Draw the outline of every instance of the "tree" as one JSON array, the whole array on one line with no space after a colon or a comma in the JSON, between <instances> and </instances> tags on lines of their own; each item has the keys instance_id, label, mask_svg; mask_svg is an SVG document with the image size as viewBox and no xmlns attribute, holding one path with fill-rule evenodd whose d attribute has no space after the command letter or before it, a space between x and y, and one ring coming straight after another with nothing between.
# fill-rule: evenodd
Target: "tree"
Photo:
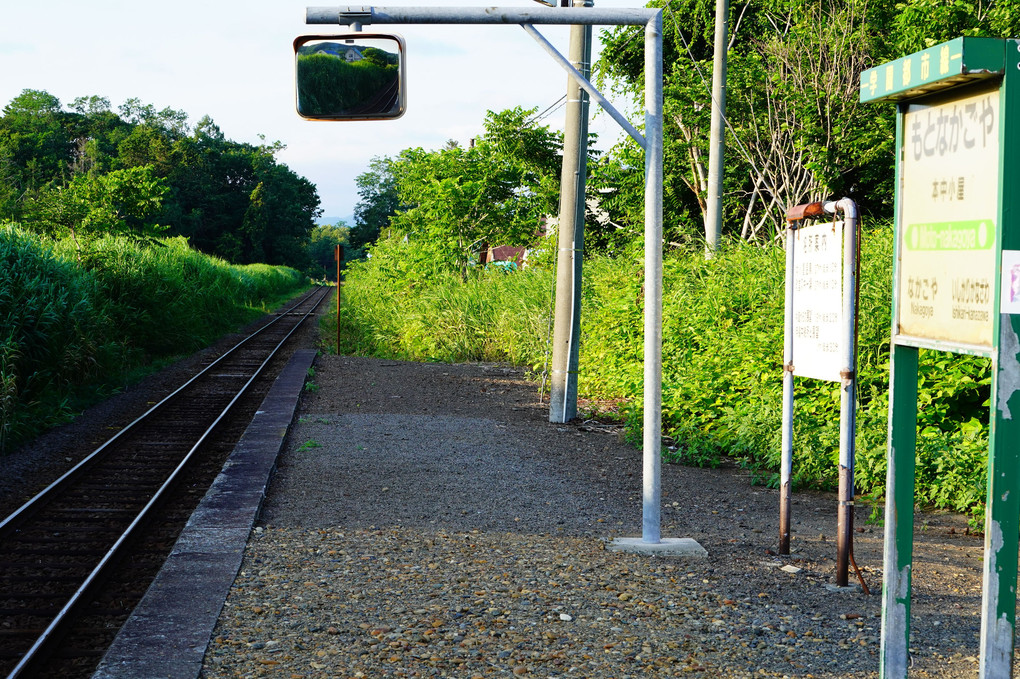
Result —
<instances>
[{"instance_id":1,"label":"tree","mask_svg":"<svg viewBox=\"0 0 1020 679\"><path fill-rule=\"evenodd\" d=\"M522 172L521 181L543 201L547 212L554 214L558 211L559 183L562 161L563 134L551 130L546 126L540 126L531 121L538 108L524 109L519 106L499 112L488 111L485 117L483 142L508 161L517 165Z\"/></svg>"},{"instance_id":2,"label":"tree","mask_svg":"<svg viewBox=\"0 0 1020 679\"><path fill-rule=\"evenodd\" d=\"M78 97L72 101L71 108L82 116L96 116L111 112L111 104L109 98L93 95L88 97Z\"/></svg>"},{"instance_id":3,"label":"tree","mask_svg":"<svg viewBox=\"0 0 1020 679\"><path fill-rule=\"evenodd\" d=\"M152 104L144 104L137 98L130 98L118 108L123 119L130 124L138 126L148 126L172 138L179 138L188 134L189 130L187 122L188 117L186 112L172 109L168 107L158 112Z\"/></svg>"},{"instance_id":4,"label":"tree","mask_svg":"<svg viewBox=\"0 0 1020 679\"><path fill-rule=\"evenodd\" d=\"M0 120L0 178L4 179L0 187L0 217L16 219L20 216L20 203L26 195L41 188L54 179L66 177L74 146L66 126L66 115L62 111L59 99L42 91L26 89L3 109L4 116Z\"/></svg>"},{"instance_id":5,"label":"tree","mask_svg":"<svg viewBox=\"0 0 1020 679\"><path fill-rule=\"evenodd\" d=\"M6 106L3 111L5 115L54 115L60 113L62 109L60 99L44 91L25 89Z\"/></svg>"},{"instance_id":6,"label":"tree","mask_svg":"<svg viewBox=\"0 0 1020 679\"><path fill-rule=\"evenodd\" d=\"M862 106L859 101L859 73L867 68L873 46L866 31L868 6L863 2L851 1L824 8L807 4L788 14L787 21L766 37L753 43L753 53L744 59L745 79L753 73L753 82L741 82L744 111L735 128L750 157L743 177L740 236L748 240L770 242L785 230L785 209L800 203L847 195L873 210L889 199L888 192L866 181L869 165L877 160L883 170L888 170L892 155L891 136L875 146L874 140L889 131L889 112Z\"/></svg>"},{"instance_id":7,"label":"tree","mask_svg":"<svg viewBox=\"0 0 1020 679\"><path fill-rule=\"evenodd\" d=\"M76 236L104 232L147 234L157 232L162 224L170 234L187 236L194 247L242 263L264 261L304 268L308 265L306 242L318 215L319 199L312 184L275 160L281 143L244 144L229 140L208 116L202 118L191 133L185 112L167 108L161 110L131 98L114 112L105 96L77 97L65 112L57 98L43 91L25 90L5 107L0 122L0 218L18 220L41 231Z\"/></svg>"},{"instance_id":8,"label":"tree","mask_svg":"<svg viewBox=\"0 0 1020 679\"><path fill-rule=\"evenodd\" d=\"M800 202L847 195L856 198L866 210L882 213L891 208L892 110L859 106L859 71L888 57L894 6L855 0L815 4L797 1L767 0L760 3L731 3L727 109L729 123L724 194L724 231L734 236L769 243L785 223L785 209ZM712 4L702 0L675 0L650 3L665 8L664 44L665 148L664 206L667 241L681 244L700 241L705 211L713 19ZM601 79L632 95L636 104L643 97L642 44L633 28L614 30L595 70ZM616 202L632 214L641 203L631 183ZM617 149L618 165L639 172L631 151Z\"/></svg>"},{"instance_id":9,"label":"tree","mask_svg":"<svg viewBox=\"0 0 1020 679\"><path fill-rule=\"evenodd\" d=\"M664 176L663 189L664 235L668 242L685 244L702 239L707 188L708 136L710 125L710 97L706 77L710 77L714 38L714 4L705 0L652 1L648 6L665 7L663 36L664 98ZM632 140L626 138L592 174L596 181L610 180L601 187L612 192L612 199L602 201L614 222L634 230L643 218L643 159L641 151ZM644 95L644 42L637 28L619 28L604 34L605 47L594 69L597 82L630 96L636 110L642 110ZM735 36L740 34L747 5L731 3L730 25Z\"/></svg>"},{"instance_id":10,"label":"tree","mask_svg":"<svg viewBox=\"0 0 1020 679\"><path fill-rule=\"evenodd\" d=\"M378 157L372 159L369 169L356 178L360 200L355 207L354 224L351 230L349 259L360 258L365 245L376 240L382 231L394 224L409 228L410 220L422 220L427 206L438 207L432 199L412 186L411 174L428 180L444 178L451 180L446 189L452 189L458 176L464 179L486 177L496 182L509 181L513 189L499 189L494 185L489 188L503 200L512 193L535 214L529 218L529 239L540 213L555 213L557 209L562 136L546 127L535 124L532 119L537 109L515 108L500 112L488 111L484 123L484 134L480 136L476 149L465 150L457 141L449 139L439 151L410 150L396 158ZM465 185L462 189L483 192L480 184L471 189ZM397 215L411 211L411 216L394 219ZM402 176L406 179L402 190L397 179ZM504 171L497 181L497 167ZM423 168L426 161L431 165L428 171ZM471 250L470 242L465 249Z\"/></svg>"},{"instance_id":11,"label":"tree","mask_svg":"<svg viewBox=\"0 0 1020 679\"><path fill-rule=\"evenodd\" d=\"M548 172L558 146L557 137L544 128L529 131L526 125L514 130L514 121L521 122L530 112L517 109L501 114L488 113L485 133L468 149L448 144L438 151L427 151L421 148L404 150L391 165L400 202L409 207L390 220L398 232L429 250L435 266L458 271L466 279L469 263L484 244L526 245L536 237L541 216L549 211L552 195Z\"/></svg>"},{"instance_id":12,"label":"tree","mask_svg":"<svg viewBox=\"0 0 1020 679\"><path fill-rule=\"evenodd\" d=\"M327 278L332 278L336 270L335 249L337 245L341 245L345 251L345 260L349 245L350 227L342 220L333 225L318 225L311 232L308 245L308 252L315 274Z\"/></svg>"},{"instance_id":13,"label":"tree","mask_svg":"<svg viewBox=\"0 0 1020 679\"><path fill-rule=\"evenodd\" d=\"M360 199L354 209L354 223L350 235L350 247L356 252L349 254L348 259L356 259L362 256L364 247L378 238L382 230L389 227L392 219L401 207L396 178L393 172L393 159L386 157L375 157L370 161L369 170L359 175L356 180Z\"/></svg>"},{"instance_id":14,"label":"tree","mask_svg":"<svg viewBox=\"0 0 1020 679\"><path fill-rule=\"evenodd\" d=\"M155 176L151 166L119 170L100 175L77 174L66 186L50 186L37 193L28 203L25 212L29 222L34 223L43 230L58 236L70 236L78 245L80 251L83 247L82 239L98 235L112 234L148 236L161 232L163 228L150 222L149 218L159 210L169 189L163 180Z\"/></svg>"},{"instance_id":15,"label":"tree","mask_svg":"<svg viewBox=\"0 0 1020 679\"><path fill-rule=\"evenodd\" d=\"M309 265L306 245L320 215L319 199L314 185L285 166L277 162L267 146L252 158L256 177L262 190L260 209L266 219L259 244L263 256L255 257L254 250L247 261L275 264L288 264L302 270ZM254 193L251 205L255 204Z\"/></svg>"}]
</instances>

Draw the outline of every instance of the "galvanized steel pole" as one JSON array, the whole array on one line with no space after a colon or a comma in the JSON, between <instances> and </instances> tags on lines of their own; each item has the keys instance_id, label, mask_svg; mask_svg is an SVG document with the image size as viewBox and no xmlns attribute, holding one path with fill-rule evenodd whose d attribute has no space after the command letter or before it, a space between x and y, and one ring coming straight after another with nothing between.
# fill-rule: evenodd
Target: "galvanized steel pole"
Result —
<instances>
[{"instance_id":1,"label":"galvanized steel pole","mask_svg":"<svg viewBox=\"0 0 1020 679\"><path fill-rule=\"evenodd\" d=\"M662 266L663 226L662 222L663 168L662 19L659 13L646 24L645 35L645 205L645 272L644 376L643 449L643 542L655 544L660 542L661 466L662 296Z\"/></svg>"},{"instance_id":2,"label":"galvanized steel pole","mask_svg":"<svg viewBox=\"0 0 1020 679\"><path fill-rule=\"evenodd\" d=\"M856 203L847 197L835 203L826 204L826 212L842 211L844 219L843 270L843 329L840 413L839 482L838 492L836 584L839 588L848 586L849 561L853 545L854 480L855 458L856 404L856 333L858 250L858 239L857 228L858 216Z\"/></svg>"},{"instance_id":3,"label":"galvanized steel pole","mask_svg":"<svg viewBox=\"0 0 1020 679\"><path fill-rule=\"evenodd\" d=\"M641 545L649 547L663 546L660 531L661 471L662 275L663 117L662 18L661 9L634 9L560 8L540 7L527 10L495 7L474 8L372 7L341 8L335 7L312 7L307 9L306 24L520 24L534 34L533 24L576 25L645 25L645 133L642 145L645 151L645 314L644 319L643 512ZM700 556L706 555L700 545L689 539L670 539L667 546ZM623 124L631 136L638 138L635 130ZM588 91L595 89L585 80L581 85Z\"/></svg>"},{"instance_id":4,"label":"galvanized steel pole","mask_svg":"<svg viewBox=\"0 0 1020 679\"><path fill-rule=\"evenodd\" d=\"M554 8L537 6L527 9L515 7L417 7L331 6L331 7L306 7L306 23L312 25L318 24L337 25L405 24L412 25L446 24L459 25L523 24L550 25L645 25L661 10L642 8L612 9L584 8Z\"/></svg>"}]
</instances>

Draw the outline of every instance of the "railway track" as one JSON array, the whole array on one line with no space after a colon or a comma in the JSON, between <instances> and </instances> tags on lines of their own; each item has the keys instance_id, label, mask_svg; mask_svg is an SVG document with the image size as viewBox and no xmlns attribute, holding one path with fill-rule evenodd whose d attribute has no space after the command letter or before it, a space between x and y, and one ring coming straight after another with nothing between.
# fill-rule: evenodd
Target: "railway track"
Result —
<instances>
[{"instance_id":1,"label":"railway track","mask_svg":"<svg viewBox=\"0 0 1020 679\"><path fill-rule=\"evenodd\" d=\"M314 290L209 364L206 368L122 430L0 523L0 675L8 678L88 676L123 621L147 587L195 504L199 501L269 386L272 362L282 362L281 349L328 294L329 288Z\"/></svg>"}]
</instances>

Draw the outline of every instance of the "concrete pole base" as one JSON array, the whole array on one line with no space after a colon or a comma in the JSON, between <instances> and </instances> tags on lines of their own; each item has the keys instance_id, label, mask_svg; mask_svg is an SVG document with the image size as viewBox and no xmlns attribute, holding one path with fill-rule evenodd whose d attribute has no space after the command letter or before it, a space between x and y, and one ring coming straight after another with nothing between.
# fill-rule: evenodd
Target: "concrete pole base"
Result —
<instances>
[{"instance_id":1,"label":"concrete pole base","mask_svg":"<svg viewBox=\"0 0 1020 679\"><path fill-rule=\"evenodd\" d=\"M691 558L708 558L708 553L696 540L689 538L664 538L658 543L645 542L642 538L617 538L607 545L607 549L611 551L668 556L679 556Z\"/></svg>"},{"instance_id":2,"label":"concrete pole base","mask_svg":"<svg viewBox=\"0 0 1020 679\"><path fill-rule=\"evenodd\" d=\"M862 590L859 584L851 584L841 587L831 583L826 583L824 586L828 592L837 594L844 593L861 593Z\"/></svg>"}]
</instances>

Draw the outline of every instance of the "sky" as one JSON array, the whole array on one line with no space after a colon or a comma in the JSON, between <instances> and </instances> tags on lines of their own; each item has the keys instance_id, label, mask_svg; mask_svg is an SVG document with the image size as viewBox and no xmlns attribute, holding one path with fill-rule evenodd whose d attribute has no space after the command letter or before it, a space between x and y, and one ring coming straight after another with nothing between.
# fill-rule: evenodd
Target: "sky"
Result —
<instances>
[{"instance_id":1,"label":"sky","mask_svg":"<svg viewBox=\"0 0 1020 679\"><path fill-rule=\"evenodd\" d=\"M515 106L544 110L565 95L567 75L520 26L378 26L368 30L400 33L407 42L408 78L407 113L398 120L363 122L318 122L302 120L294 111L293 39L302 34L332 32L331 27L305 25L305 3L288 0L175 0L172 4L116 0L48 0L44 2L0 0L0 109L25 89L44 90L59 98L66 108L78 96L98 95L109 99L114 109L132 97L145 104L185 111L192 125L208 114L229 139L241 142L280 141L287 147L277 158L318 187L324 219L350 218L358 199L355 179L375 156L392 156L409 147L438 148L451 139L465 145L481 132L486 110L500 111ZM593 105L592 131L599 133L605 149L622 134L615 122ZM567 51L568 27L540 26L539 31L565 55ZM639 0L595 0L599 8L643 7ZM492 2L446 0L428 6L490 6ZM563 129L562 106L542 121L555 129ZM537 8L531 0L507 0L499 6ZM617 100L614 104L626 113L629 102ZM413 6L406 2L385 3L378 6ZM595 56L601 48L596 27Z\"/></svg>"}]
</instances>

